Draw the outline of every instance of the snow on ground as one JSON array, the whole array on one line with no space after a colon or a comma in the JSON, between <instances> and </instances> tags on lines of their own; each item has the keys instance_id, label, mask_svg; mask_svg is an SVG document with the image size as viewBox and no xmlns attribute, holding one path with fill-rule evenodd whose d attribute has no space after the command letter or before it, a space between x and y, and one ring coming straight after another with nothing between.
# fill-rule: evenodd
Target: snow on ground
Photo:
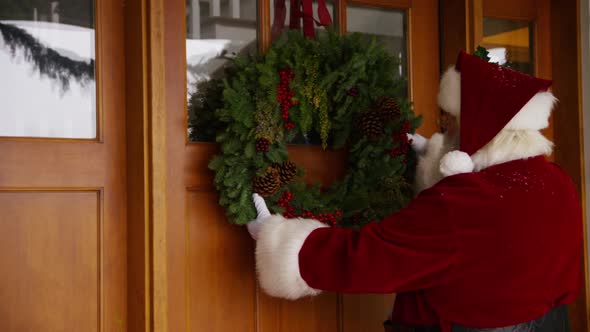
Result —
<instances>
[{"instance_id":1,"label":"snow on ground","mask_svg":"<svg viewBox=\"0 0 590 332\"><path fill-rule=\"evenodd\" d=\"M248 43L244 41L235 41L224 39L186 39L186 46L187 76L187 99L195 90L195 83L202 80L210 79L210 75L215 71L222 67L227 61L226 59L219 59L218 56L222 54L222 51L226 51L226 56L233 56L232 53L239 53Z\"/></svg>"}]
</instances>

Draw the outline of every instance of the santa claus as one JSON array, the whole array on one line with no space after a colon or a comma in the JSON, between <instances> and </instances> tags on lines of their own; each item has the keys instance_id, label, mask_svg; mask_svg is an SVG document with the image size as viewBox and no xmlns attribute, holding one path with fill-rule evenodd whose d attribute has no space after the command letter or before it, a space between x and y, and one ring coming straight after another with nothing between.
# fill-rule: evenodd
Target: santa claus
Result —
<instances>
[{"instance_id":1,"label":"santa claus","mask_svg":"<svg viewBox=\"0 0 590 332\"><path fill-rule=\"evenodd\" d=\"M461 53L455 66L446 71L441 80L438 102L441 108L460 121L444 135L436 134L429 141L416 135L414 146L421 155L417 173L418 196L405 208L380 221L368 224L358 231L326 225L311 219L286 219L279 215L270 215L262 199L255 195L259 217L247 226L256 242L256 263L260 285L268 295L290 299L316 295L323 291L346 293L398 293L391 318L394 323L414 327L415 331L529 331L568 331L566 305L576 298L582 285L581 254L583 240L580 202L572 181L557 165L544 160L552 151L552 144L539 132L548 126L548 120L556 99L549 90L551 82L526 75L489 63L469 54Z\"/></svg>"}]
</instances>

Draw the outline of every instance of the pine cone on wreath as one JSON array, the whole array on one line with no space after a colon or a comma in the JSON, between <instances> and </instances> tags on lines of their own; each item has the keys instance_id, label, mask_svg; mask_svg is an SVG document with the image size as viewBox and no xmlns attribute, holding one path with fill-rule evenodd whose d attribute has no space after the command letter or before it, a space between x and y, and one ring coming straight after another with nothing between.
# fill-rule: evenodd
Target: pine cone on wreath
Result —
<instances>
[{"instance_id":1,"label":"pine cone on wreath","mask_svg":"<svg viewBox=\"0 0 590 332\"><path fill-rule=\"evenodd\" d=\"M253 180L252 187L253 192L258 194L263 197L269 197L275 194L279 190L281 185L281 181L279 176L279 172L275 169L269 167L264 175L255 177Z\"/></svg>"},{"instance_id":2,"label":"pine cone on wreath","mask_svg":"<svg viewBox=\"0 0 590 332\"><path fill-rule=\"evenodd\" d=\"M372 140L377 139L382 136L384 127L382 116L379 111L375 110L370 110L363 113L360 118L358 124L359 129L362 134Z\"/></svg>"},{"instance_id":3,"label":"pine cone on wreath","mask_svg":"<svg viewBox=\"0 0 590 332\"><path fill-rule=\"evenodd\" d=\"M273 164L273 168L277 170L278 172L281 183L283 186L287 184L292 181L295 176L297 172L297 168L296 164L290 161L285 161L281 163L277 163Z\"/></svg>"},{"instance_id":4,"label":"pine cone on wreath","mask_svg":"<svg viewBox=\"0 0 590 332\"><path fill-rule=\"evenodd\" d=\"M400 107L398 103L397 103L395 99L387 96L383 96L378 99L375 105L377 109L381 110L384 120L388 121L395 120L400 114Z\"/></svg>"}]
</instances>

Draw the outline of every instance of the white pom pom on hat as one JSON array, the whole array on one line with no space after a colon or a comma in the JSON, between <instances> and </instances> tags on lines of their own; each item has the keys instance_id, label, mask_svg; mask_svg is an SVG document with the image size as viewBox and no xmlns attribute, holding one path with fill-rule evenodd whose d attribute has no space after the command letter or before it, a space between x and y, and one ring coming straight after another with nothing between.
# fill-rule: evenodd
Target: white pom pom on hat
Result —
<instances>
[{"instance_id":1,"label":"white pom pom on hat","mask_svg":"<svg viewBox=\"0 0 590 332\"><path fill-rule=\"evenodd\" d=\"M475 166L473 161L470 156L466 153L458 150L454 150L449 152L444 155L440 162L440 171L443 176L449 176L458 174L467 173L473 172Z\"/></svg>"}]
</instances>

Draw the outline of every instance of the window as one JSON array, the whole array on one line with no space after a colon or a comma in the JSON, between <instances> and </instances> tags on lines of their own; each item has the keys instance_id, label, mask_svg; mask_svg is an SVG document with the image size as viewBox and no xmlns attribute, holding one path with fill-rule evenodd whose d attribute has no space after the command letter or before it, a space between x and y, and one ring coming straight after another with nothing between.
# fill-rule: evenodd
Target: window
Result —
<instances>
[{"instance_id":1,"label":"window","mask_svg":"<svg viewBox=\"0 0 590 332\"><path fill-rule=\"evenodd\" d=\"M25 137L96 138L97 129L95 75L95 52L94 1L88 0L35 1L8 0L0 2L0 84L0 99L2 103L0 110L0 136Z\"/></svg>"},{"instance_id":2,"label":"window","mask_svg":"<svg viewBox=\"0 0 590 332\"><path fill-rule=\"evenodd\" d=\"M214 111L222 106L220 102L223 87L220 82L223 77L230 59L238 55L256 51L258 31L271 34L271 26L262 27L261 22L266 21L273 25L275 17L275 0L266 0L270 6L268 13L270 20L258 20L257 0L186 0L187 38L186 43L188 117L189 128L188 133L190 141L198 141L213 142L218 129L212 121ZM408 71L407 24L407 11L403 9L395 9L344 3L327 0L326 7L337 30L362 33L369 38L375 37L384 43L391 54L399 58L399 77L406 79L406 96L408 90L407 85ZM289 28L291 12L291 0L285 0L285 7L283 29L274 29L273 38L277 38L279 34ZM318 1L314 0L312 4L314 18L319 21L318 8ZM339 12L346 18L346 29L340 28L338 20ZM295 139L295 143L315 143L314 137L303 140ZM316 33L322 33L325 29L316 25L315 29ZM343 4L344 8L338 8L337 4Z\"/></svg>"},{"instance_id":3,"label":"window","mask_svg":"<svg viewBox=\"0 0 590 332\"><path fill-rule=\"evenodd\" d=\"M482 42L482 46L488 49L491 62L495 62L512 69L528 74L534 75L533 50L533 31L531 22L513 20L489 18L483 18L483 30L484 36Z\"/></svg>"}]
</instances>

